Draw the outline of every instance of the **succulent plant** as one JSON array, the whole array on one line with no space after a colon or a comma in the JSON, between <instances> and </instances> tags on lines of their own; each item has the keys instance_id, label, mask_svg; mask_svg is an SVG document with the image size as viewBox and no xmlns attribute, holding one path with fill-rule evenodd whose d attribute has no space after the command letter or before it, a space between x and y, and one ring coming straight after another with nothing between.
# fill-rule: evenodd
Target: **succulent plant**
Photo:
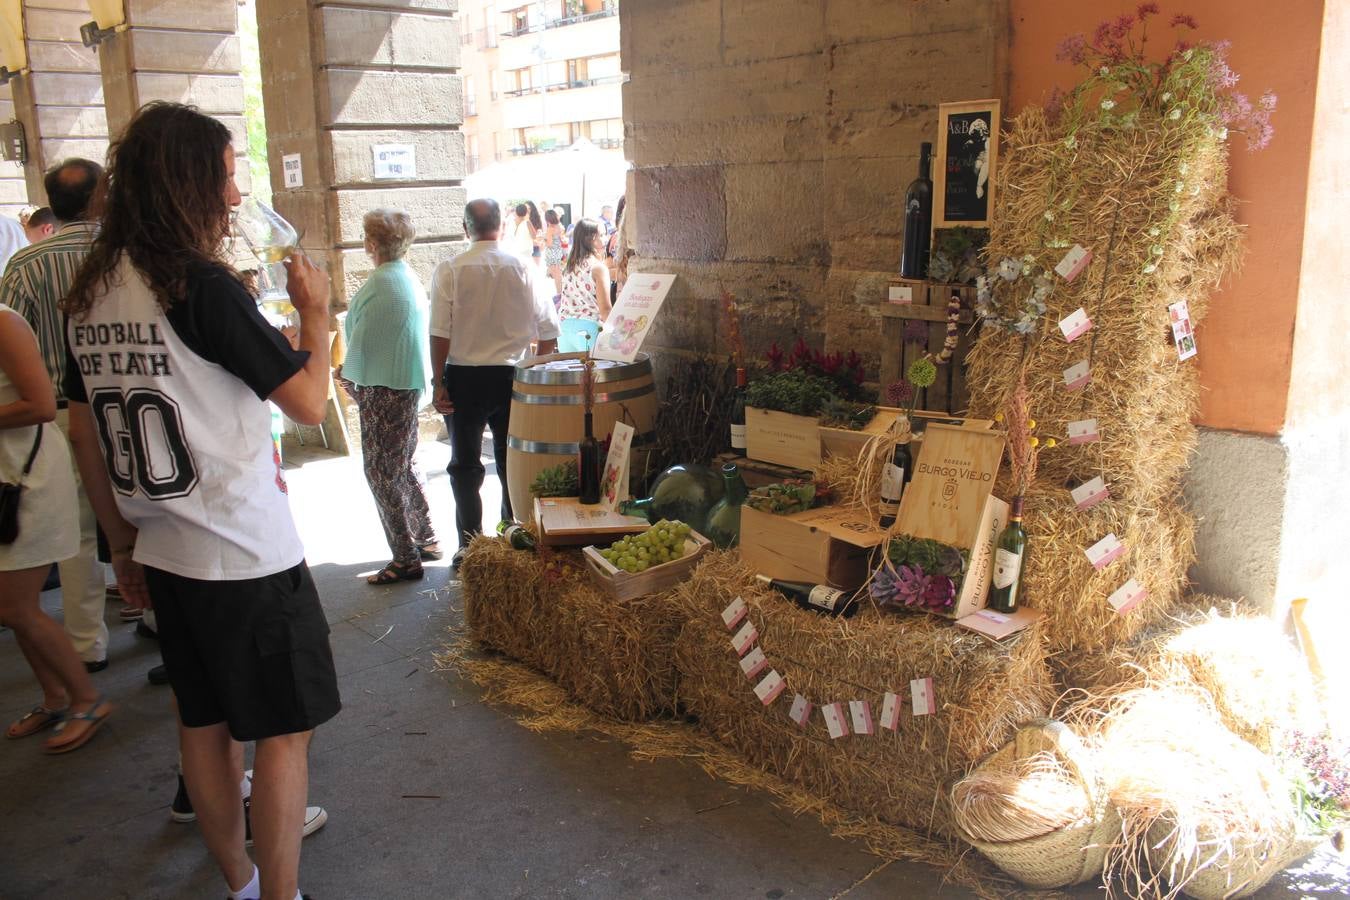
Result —
<instances>
[{"instance_id":1,"label":"succulent plant","mask_svg":"<svg viewBox=\"0 0 1350 900\"><path fill-rule=\"evenodd\" d=\"M533 496L538 498L559 497L573 497L579 494L579 485L577 463L575 459L569 459L559 465L541 470L531 482L530 491Z\"/></svg>"}]
</instances>

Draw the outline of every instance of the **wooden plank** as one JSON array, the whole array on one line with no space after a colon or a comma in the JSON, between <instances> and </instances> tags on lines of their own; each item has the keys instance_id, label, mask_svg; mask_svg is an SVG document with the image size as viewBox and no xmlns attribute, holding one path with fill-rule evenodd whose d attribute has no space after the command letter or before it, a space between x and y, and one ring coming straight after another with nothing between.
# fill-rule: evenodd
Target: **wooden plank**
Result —
<instances>
[{"instance_id":1,"label":"wooden plank","mask_svg":"<svg viewBox=\"0 0 1350 900\"><path fill-rule=\"evenodd\" d=\"M934 539L953 546L970 549L999 472L1006 436L1005 432L932 424L927 427L912 479L903 496L896 525L898 532Z\"/></svg>"},{"instance_id":2,"label":"wooden plank","mask_svg":"<svg viewBox=\"0 0 1350 900\"><path fill-rule=\"evenodd\" d=\"M941 306L884 304L880 307L880 315L885 319L910 320L919 320L945 324L947 320L947 313L946 308L947 298L943 298ZM970 325L974 320L974 313L966 308L959 313L958 323Z\"/></svg>"}]
</instances>

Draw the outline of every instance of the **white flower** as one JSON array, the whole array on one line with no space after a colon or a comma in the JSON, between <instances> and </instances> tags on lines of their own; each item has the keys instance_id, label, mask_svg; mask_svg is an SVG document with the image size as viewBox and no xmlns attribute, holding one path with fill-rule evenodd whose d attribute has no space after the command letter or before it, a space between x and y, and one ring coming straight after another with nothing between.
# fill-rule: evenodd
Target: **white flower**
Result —
<instances>
[{"instance_id":1,"label":"white flower","mask_svg":"<svg viewBox=\"0 0 1350 900\"><path fill-rule=\"evenodd\" d=\"M1029 264L1034 264L1036 260L1035 254L1028 253L1023 255L1022 259L1024 263Z\"/></svg>"},{"instance_id":2,"label":"white flower","mask_svg":"<svg viewBox=\"0 0 1350 900\"><path fill-rule=\"evenodd\" d=\"M1151 247L1151 251L1152 255L1157 256L1162 256L1164 251L1161 245L1156 245L1156 244Z\"/></svg>"},{"instance_id":3,"label":"white flower","mask_svg":"<svg viewBox=\"0 0 1350 900\"><path fill-rule=\"evenodd\" d=\"M1150 274L1157 270L1157 265L1151 262L1143 267L1143 272L1146 274Z\"/></svg>"},{"instance_id":4,"label":"white flower","mask_svg":"<svg viewBox=\"0 0 1350 900\"><path fill-rule=\"evenodd\" d=\"M1182 55L1184 60L1189 61L1193 56L1193 49L1186 49Z\"/></svg>"},{"instance_id":5,"label":"white flower","mask_svg":"<svg viewBox=\"0 0 1350 900\"><path fill-rule=\"evenodd\" d=\"M1106 66L1102 66L1099 71L1101 76L1108 76L1110 72L1110 68Z\"/></svg>"},{"instance_id":6,"label":"white flower","mask_svg":"<svg viewBox=\"0 0 1350 900\"><path fill-rule=\"evenodd\" d=\"M1218 136L1220 140L1226 140L1228 136L1228 129L1225 127L1221 127L1218 132Z\"/></svg>"},{"instance_id":7,"label":"white flower","mask_svg":"<svg viewBox=\"0 0 1350 900\"><path fill-rule=\"evenodd\" d=\"M1064 139L1064 146L1068 149L1074 149L1077 143L1075 134L1071 134Z\"/></svg>"},{"instance_id":8,"label":"white flower","mask_svg":"<svg viewBox=\"0 0 1350 900\"><path fill-rule=\"evenodd\" d=\"M1179 211L1180 207L1180 202L1174 199L1169 203L1169 211L1175 212Z\"/></svg>"},{"instance_id":9,"label":"white flower","mask_svg":"<svg viewBox=\"0 0 1350 900\"><path fill-rule=\"evenodd\" d=\"M1148 232L1149 236L1156 237L1160 235L1160 230L1157 226L1150 228Z\"/></svg>"},{"instance_id":10,"label":"white flower","mask_svg":"<svg viewBox=\"0 0 1350 900\"><path fill-rule=\"evenodd\" d=\"M1024 264L1021 269L1021 275L1025 276L1029 276L1032 270L1030 264Z\"/></svg>"},{"instance_id":11,"label":"white flower","mask_svg":"<svg viewBox=\"0 0 1350 900\"><path fill-rule=\"evenodd\" d=\"M1164 92L1160 98L1162 102L1166 103L1171 99L1172 95L1170 92Z\"/></svg>"},{"instance_id":12,"label":"white flower","mask_svg":"<svg viewBox=\"0 0 1350 900\"><path fill-rule=\"evenodd\" d=\"M1169 119L1174 120L1178 120L1181 115L1181 109L1177 107L1172 108L1168 114Z\"/></svg>"},{"instance_id":13,"label":"white flower","mask_svg":"<svg viewBox=\"0 0 1350 900\"><path fill-rule=\"evenodd\" d=\"M1053 210L1047 210L1043 213L1043 217L1048 221L1053 221L1055 217Z\"/></svg>"},{"instance_id":14,"label":"white flower","mask_svg":"<svg viewBox=\"0 0 1350 900\"><path fill-rule=\"evenodd\" d=\"M1111 110L1116 106L1115 101L1108 99L1102 100L1100 105L1103 110Z\"/></svg>"},{"instance_id":15,"label":"white flower","mask_svg":"<svg viewBox=\"0 0 1350 900\"><path fill-rule=\"evenodd\" d=\"M1185 186L1183 181L1176 181L1174 188L1175 193L1181 193L1184 189Z\"/></svg>"},{"instance_id":16,"label":"white flower","mask_svg":"<svg viewBox=\"0 0 1350 900\"><path fill-rule=\"evenodd\" d=\"M1183 161L1179 165L1179 170L1180 174L1184 175L1188 173L1189 169L1189 164Z\"/></svg>"}]
</instances>

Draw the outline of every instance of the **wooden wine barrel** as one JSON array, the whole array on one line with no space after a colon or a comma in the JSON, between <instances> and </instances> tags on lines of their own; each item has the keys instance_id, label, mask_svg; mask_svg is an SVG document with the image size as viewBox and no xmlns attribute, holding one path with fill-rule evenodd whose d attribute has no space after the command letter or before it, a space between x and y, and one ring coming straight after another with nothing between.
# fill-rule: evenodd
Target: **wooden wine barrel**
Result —
<instances>
[{"instance_id":1,"label":"wooden wine barrel","mask_svg":"<svg viewBox=\"0 0 1350 900\"><path fill-rule=\"evenodd\" d=\"M539 471L576 458L583 431L582 366L583 352L529 358L516 365L510 416L507 458L507 483L514 515L521 522L533 520L533 500L529 488ZM629 470L634 481L645 473L647 456L654 441L657 400L650 358L643 353L632 363L596 360L593 411L593 434L603 443L616 420L636 428Z\"/></svg>"}]
</instances>

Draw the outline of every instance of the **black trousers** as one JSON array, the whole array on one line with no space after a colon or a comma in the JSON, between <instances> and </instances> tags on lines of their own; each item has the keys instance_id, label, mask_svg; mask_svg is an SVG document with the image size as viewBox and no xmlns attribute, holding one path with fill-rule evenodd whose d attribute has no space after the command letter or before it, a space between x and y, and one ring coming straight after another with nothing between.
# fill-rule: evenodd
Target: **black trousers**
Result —
<instances>
[{"instance_id":1,"label":"black trousers","mask_svg":"<svg viewBox=\"0 0 1350 900\"><path fill-rule=\"evenodd\" d=\"M447 469L456 506L456 527L461 547L466 546L474 534L481 533L483 512L480 491L486 472L481 460L482 440L485 426L491 429L495 464L502 491L501 516L505 521L513 518L507 483L506 458L510 406L514 371L512 366L464 366L446 365L443 379L455 411L445 417L451 443L451 459Z\"/></svg>"}]
</instances>

